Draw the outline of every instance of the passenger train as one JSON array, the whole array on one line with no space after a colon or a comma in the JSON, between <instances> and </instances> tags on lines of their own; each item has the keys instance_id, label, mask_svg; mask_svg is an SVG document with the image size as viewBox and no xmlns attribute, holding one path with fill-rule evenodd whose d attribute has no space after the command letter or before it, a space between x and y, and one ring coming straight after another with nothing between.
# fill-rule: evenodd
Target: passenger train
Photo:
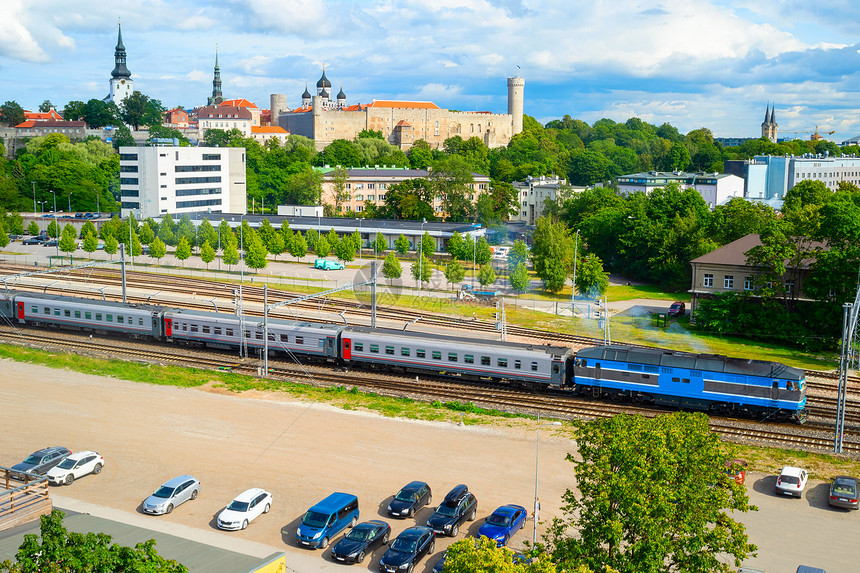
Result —
<instances>
[{"instance_id":1,"label":"passenger train","mask_svg":"<svg viewBox=\"0 0 860 573\"><path fill-rule=\"evenodd\" d=\"M288 355L298 360L328 362L347 367L440 375L477 380L495 380L539 390L559 388L594 397L629 400L675 408L698 410L724 415L734 415L806 422L806 380L802 370L773 362L618 345L596 346L575 351L569 347L503 342L431 333L269 319L267 336L270 353ZM242 344L261 353L264 346L264 325L259 317L244 318L231 314L10 291L0 294L0 318L10 323L125 335L178 344L232 349Z\"/></svg>"}]
</instances>

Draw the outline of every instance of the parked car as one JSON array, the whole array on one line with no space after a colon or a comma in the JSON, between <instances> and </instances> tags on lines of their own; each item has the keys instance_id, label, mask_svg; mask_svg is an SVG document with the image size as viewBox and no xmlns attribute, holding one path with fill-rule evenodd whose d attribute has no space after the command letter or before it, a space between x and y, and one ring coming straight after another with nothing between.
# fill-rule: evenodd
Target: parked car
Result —
<instances>
[{"instance_id":1,"label":"parked car","mask_svg":"<svg viewBox=\"0 0 860 573\"><path fill-rule=\"evenodd\" d=\"M824 569L819 568L810 566L801 565L797 567L797 568L795 573L827 573Z\"/></svg>"},{"instance_id":2,"label":"parked car","mask_svg":"<svg viewBox=\"0 0 860 573\"><path fill-rule=\"evenodd\" d=\"M161 485L154 493L144 500L142 504L142 510L146 513L155 515L168 514L172 512L174 508L189 500L195 500L199 493L200 483L197 479L189 475L184 475L169 480Z\"/></svg>"},{"instance_id":3,"label":"parked car","mask_svg":"<svg viewBox=\"0 0 860 573\"><path fill-rule=\"evenodd\" d=\"M831 483L828 502L831 506L852 509L856 510L860 508L860 504L858 504L858 479L847 476L837 476Z\"/></svg>"},{"instance_id":4,"label":"parked car","mask_svg":"<svg viewBox=\"0 0 860 573\"><path fill-rule=\"evenodd\" d=\"M141 253L144 255L149 255L150 253L150 246L148 245L142 245L141 249Z\"/></svg>"},{"instance_id":5,"label":"parked car","mask_svg":"<svg viewBox=\"0 0 860 573\"><path fill-rule=\"evenodd\" d=\"M17 234L11 233L9 233L8 236L9 240L12 241L18 240L22 239L22 236Z\"/></svg>"},{"instance_id":6,"label":"parked car","mask_svg":"<svg viewBox=\"0 0 860 573\"><path fill-rule=\"evenodd\" d=\"M84 214L80 212L76 212L74 216L76 218L83 218L84 216Z\"/></svg>"},{"instance_id":7,"label":"parked car","mask_svg":"<svg viewBox=\"0 0 860 573\"><path fill-rule=\"evenodd\" d=\"M246 529L251 521L260 515L270 512L273 499L272 494L260 488L251 488L241 493L223 510L217 515L216 524L220 529L229 530Z\"/></svg>"},{"instance_id":8,"label":"parked car","mask_svg":"<svg viewBox=\"0 0 860 573\"><path fill-rule=\"evenodd\" d=\"M314 262L314 269L331 270L340 270L345 268L344 263L338 261L334 261L326 259L316 259Z\"/></svg>"},{"instance_id":9,"label":"parked car","mask_svg":"<svg viewBox=\"0 0 860 573\"><path fill-rule=\"evenodd\" d=\"M24 245L40 245L49 240L47 236L40 235L36 235L23 240L22 243Z\"/></svg>"},{"instance_id":10,"label":"parked car","mask_svg":"<svg viewBox=\"0 0 860 573\"><path fill-rule=\"evenodd\" d=\"M69 455L46 473L49 482L55 485L70 485L74 480L90 474L99 474L104 466L104 457L94 451L82 451Z\"/></svg>"},{"instance_id":11,"label":"parked car","mask_svg":"<svg viewBox=\"0 0 860 573\"><path fill-rule=\"evenodd\" d=\"M782 468L776 482L776 489L777 493L793 496L800 498L808 480L808 471L795 467L787 466Z\"/></svg>"},{"instance_id":12,"label":"parked car","mask_svg":"<svg viewBox=\"0 0 860 573\"><path fill-rule=\"evenodd\" d=\"M27 474L34 475L43 475L49 470L57 465L64 459L72 453L68 448L62 447L47 447L33 453L22 462L12 466L10 474L11 477L22 481L27 477Z\"/></svg>"},{"instance_id":13,"label":"parked car","mask_svg":"<svg viewBox=\"0 0 860 573\"><path fill-rule=\"evenodd\" d=\"M686 311L685 302L675 301L670 306L666 314L671 317L684 316Z\"/></svg>"},{"instance_id":14,"label":"parked car","mask_svg":"<svg viewBox=\"0 0 860 573\"><path fill-rule=\"evenodd\" d=\"M433 552L435 548L435 533L429 527L415 526L406 529L397 536L379 562L379 570L384 573L394 573L400 571L412 573L417 563L426 555Z\"/></svg>"},{"instance_id":15,"label":"parked car","mask_svg":"<svg viewBox=\"0 0 860 573\"><path fill-rule=\"evenodd\" d=\"M403 487L394 497L387 507L388 514L394 517L412 517L418 510L432 502L432 493L429 485L421 481L413 481Z\"/></svg>"},{"instance_id":16,"label":"parked car","mask_svg":"<svg viewBox=\"0 0 860 573\"><path fill-rule=\"evenodd\" d=\"M59 244L59 240L55 238L56 239L51 239L47 241L42 243L43 248L44 247L57 247Z\"/></svg>"},{"instance_id":17,"label":"parked car","mask_svg":"<svg viewBox=\"0 0 860 573\"><path fill-rule=\"evenodd\" d=\"M391 532L390 524L377 520L372 520L357 525L337 543L332 547L331 557L337 561L347 563L362 563L367 554L371 553L379 547L388 543Z\"/></svg>"},{"instance_id":18,"label":"parked car","mask_svg":"<svg viewBox=\"0 0 860 573\"><path fill-rule=\"evenodd\" d=\"M352 527L357 523L359 515L358 499L355 495L338 492L331 494L310 508L303 517L296 533L297 540L300 545L315 548L326 548L331 538L338 533L348 525Z\"/></svg>"},{"instance_id":19,"label":"parked car","mask_svg":"<svg viewBox=\"0 0 860 573\"><path fill-rule=\"evenodd\" d=\"M527 518L527 512L524 507L512 504L499 507L492 514L486 518L485 522L480 528L478 532L478 536L485 536L492 540L496 541L497 546L501 547L507 545L508 540L523 526Z\"/></svg>"},{"instance_id":20,"label":"parked car","mask_svg":"<svg viewBox=\"0 0 860 573\"><path fill-rule=\"evenodd\" d=\"M442 504L438 506L433 515L428 519L427 524L435 533L453 537L458 534L460 525L467 520L472 521L476 518L477 500L465 484L460 484L452 489L446 496Z\"/></svg>"},{"instance_id":21,"label":"parked car","mask_svg":"<svg viewBox=\"0 0 860 573\"><path fill-rule=\"evenodd\" d=\"M726 460L725 465L725 472L738 484L743 485L745 482L745 478L748 465L746 461L738 459L734 459L732 460Z\"/></svg>"}]
</instances>

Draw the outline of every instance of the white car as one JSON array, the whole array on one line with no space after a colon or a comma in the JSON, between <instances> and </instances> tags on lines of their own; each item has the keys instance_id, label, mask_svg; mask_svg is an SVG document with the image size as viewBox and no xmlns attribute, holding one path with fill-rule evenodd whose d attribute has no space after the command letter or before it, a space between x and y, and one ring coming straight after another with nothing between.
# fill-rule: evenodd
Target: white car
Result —
<instances>
[{"instance_id":1,"label":"white car","mask_svg":"<svg viewBox=\"0 0 860 573\"><path fill-rule=\"evenodd\" d=\"M101 455L94 451L80 451L70 455L57 465L48 471L46 475L49 482L55 485L70 485L74 480L89 474L99 474L104 466L104 459Z\"/></svg>"},{"instance_id":2,"label":"white car","mask_svg":"<svg viewBox=\"0 0 860 573\"><path fill-rule=\"evenodd\" d=\"M775 485L777 493L794 496L800 498L806 486L808 479L808 471L795 467L787 466L782 468Z\"/></svg>"},{"instance_id":3,"label":"white car","mask_svg":"<svg viewBox=\"0 0 860 573\"><path fill-rule=\"evenodd\" d=\"M246 529L249 523L259 515L270 512L273 499L271 493L259 488L251 488L237 496L217 517L217 527L226 530L233 530Z\"/></svg>"}]
</instances>

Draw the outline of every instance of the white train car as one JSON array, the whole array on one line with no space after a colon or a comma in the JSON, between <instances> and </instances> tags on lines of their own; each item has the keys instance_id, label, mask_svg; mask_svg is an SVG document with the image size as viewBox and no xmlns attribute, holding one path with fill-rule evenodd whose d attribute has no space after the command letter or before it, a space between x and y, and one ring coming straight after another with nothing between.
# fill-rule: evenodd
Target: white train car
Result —
<instances>
[{"instance_id":1,"label":"white train car","mask_svg":"<svg viewBox=\"0 0 860 573\"><path fill-rule=\"evenodd\" d=\"M145 305L128 304L117 302L49 295L24 293L15 295L15 317L19 322L33 325L92 331L100 333L120 333L136 337L148 337L159 338L161 334L160 307Z\"/></svg>"}]
</instances>

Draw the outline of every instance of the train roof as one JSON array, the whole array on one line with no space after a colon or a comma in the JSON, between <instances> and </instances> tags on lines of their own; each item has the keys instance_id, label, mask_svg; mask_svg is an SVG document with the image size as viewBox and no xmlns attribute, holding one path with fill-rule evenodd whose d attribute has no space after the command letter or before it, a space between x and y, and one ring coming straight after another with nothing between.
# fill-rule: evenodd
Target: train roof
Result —
<instances>
[{"instance_id":1,"label":"train roof","mask_svg":"<svg viewBox=\"0 0 860 573\"><path fill-rule=\"evenodd\" d=\"M53 301L69 303L74 303L91 306L98 306L104 308L122 308L151 311L156 312L164 309L164 307L158 305L131 303L124 303L120 301L109 301L96 298L74 297L67 296L18 291L14 293L16 300L23 299L29 299L45 301Z\"/></svg>"},{"instance_id":2,"label":"train roof","mask_svg":"<svg viewBox=\"0 0 860 573\"><path fill-rule=\"evenodd\" d=\"M585 348L578 351L577 356L581 358L600 359L668 367L674 367L697 370L722 372L736 374L795 380L802 380L805 376L803 370L775 362L722 356L713 354L697 354L670 350L610 345Z\"/></svg>"},{"instance_id":3,"label":"train roof","mask_svg":"<svg viewBox=\"0 0 860 573\"><path fill-rule=\"evenodd\" d=\"M314 329L339 332L346 326L332 323L321 323L274 318L270 316L268 322L270 327L277 326L300 327L304 329ZM194 317L196 316L213 319L220 317L228 316L234 319L238 319L238 315L231 313L216 312L191 309L179 309L171 308L165 310L175 318L177 314L182 317ZM245 315L244 322L249 327L262 327L263 317L250 315Z\"/></svg>"},{"instance_id":4,"label":"train roof","mask_svg":"<svg viewBox=\"0 0 860 573\"><path fill-rule=\"evenodd\" d=\"M377 333L395 336L402 339L415 341L425 339L441 340L452 344L480 346L491 346L496 347L500 345L528 350L541 351L562 355L573 350L569 347L515 342L502 342L498 340L485 339L466 336L460 336L449 334L379 328L375 329L367 327L351 327L346 328L344 335L350 332L365 333Z\"/></svg>"}]
</instances>

